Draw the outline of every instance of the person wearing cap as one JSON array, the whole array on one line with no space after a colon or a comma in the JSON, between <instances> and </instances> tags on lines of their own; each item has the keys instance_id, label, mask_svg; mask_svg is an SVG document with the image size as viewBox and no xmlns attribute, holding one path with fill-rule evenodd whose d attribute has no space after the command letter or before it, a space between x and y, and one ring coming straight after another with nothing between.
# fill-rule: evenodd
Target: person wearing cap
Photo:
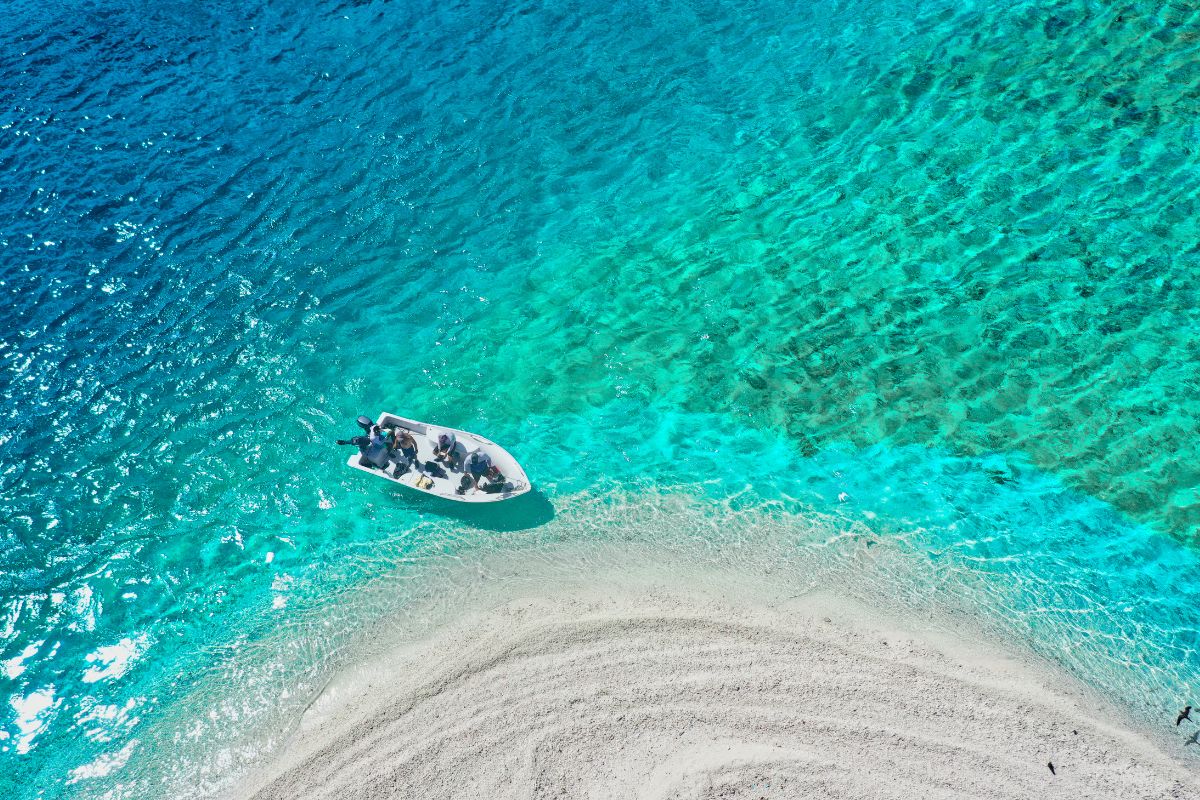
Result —
<instances>
[{"instance_id":1,"label":"person wearing cap","mask_svg":"<svg viewBox=\"0 0 1200 800\"><path fill-rule=\"evenodd\" d=\"M467 456L464 465L465 477L470 477L470 487L478 490L480 479L484 477L492 466L492 461L490 456L482 450L478 449Z\"/></svg>"},{"instance_id":2,"label":"person wearing cap","mask_svg":"<svg viewBox=\"0 0 1200 800\"><path fill-rule=\"evenodd\" d=\"M462 464L462 452L453 433L440 433L434 445L433 452L435 462L445 465L450 471L460 471Z\"/></svg>"}]
</instances>

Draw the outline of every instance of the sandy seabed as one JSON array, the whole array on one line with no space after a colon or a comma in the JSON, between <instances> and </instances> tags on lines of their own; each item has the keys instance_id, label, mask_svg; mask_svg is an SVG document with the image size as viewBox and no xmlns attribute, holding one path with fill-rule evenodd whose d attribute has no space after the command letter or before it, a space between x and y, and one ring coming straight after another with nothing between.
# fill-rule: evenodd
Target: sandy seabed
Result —
<instances>
[{"instance_id":1,"label":"sandy seabed","mask_svg":"<svg viewBox=\"0 0 1200 800\"><path fill-rule=\"evenodd\" d=\"M552 587L463 614L420 642L400 647L328 688L310 708L285 752L239 793L254 800L312 798L828 798L1200 798L1200 784L1193 769L1067 679L985 643L911 631L861 606L824 596L774 601L751 600L714 582L703 591L671 585L615 586L599 581L590 587Z\"/></svg>"}]
</instances>

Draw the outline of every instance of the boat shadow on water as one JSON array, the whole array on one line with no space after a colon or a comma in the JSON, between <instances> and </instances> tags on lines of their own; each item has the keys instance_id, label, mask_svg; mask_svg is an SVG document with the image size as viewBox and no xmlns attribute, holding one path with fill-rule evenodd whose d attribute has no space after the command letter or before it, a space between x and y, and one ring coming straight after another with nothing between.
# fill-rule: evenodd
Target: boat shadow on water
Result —
<instances>
[{"instance_id":1,"label":"boat shadow on water","mask_svg":"<svg viewBox=\"0 0 1200 800\"><path fill-rule=\"evenodd\" d=\"M546 495L536 488L511 499L494 503L466 504L428 494L414 492L409 488L391 487L395 497L403 502L405 506L419 513L429 513L458 520L473 527L496 532L510 532L534 528L550 522L555 516L554 507Z\"/></svg>"}]
</instances>

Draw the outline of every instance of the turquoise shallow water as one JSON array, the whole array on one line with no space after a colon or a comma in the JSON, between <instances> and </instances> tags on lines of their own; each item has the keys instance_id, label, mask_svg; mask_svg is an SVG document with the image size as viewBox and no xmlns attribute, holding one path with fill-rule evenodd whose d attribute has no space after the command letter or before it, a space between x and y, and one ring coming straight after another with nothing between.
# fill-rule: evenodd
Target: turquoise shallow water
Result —
<instances>
[{"instance_id":1,"label":"turquoise shallow water","mask_svg":"<svg viewBox=\"0 0 1200 800\"><path fill-rule=\"evenodd\" d=\"M611 5L215 4L204 10L119 3L14 4L0 25L0 292L0 508L0 780L14 797L202 795L272 745L368 626L406 611L406 589L484 551L627 539L678 557L743 561L797 587L837 586L892 606L951 609L1063 666L1153 727L1198 688L1197 302L1200 15L1187 5L860 3ZM479 431L511 447L541 492L501 519L428 506L348 471L330 440L354 431L347 420L384 408Z\"/></svg>"}]
</instances>

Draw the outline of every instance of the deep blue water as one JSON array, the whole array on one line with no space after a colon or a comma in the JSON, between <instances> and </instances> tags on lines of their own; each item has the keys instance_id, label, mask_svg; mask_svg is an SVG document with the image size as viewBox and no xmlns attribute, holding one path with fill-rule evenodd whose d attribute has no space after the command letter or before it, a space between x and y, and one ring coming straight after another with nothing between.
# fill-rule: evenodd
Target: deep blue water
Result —
<instances>
[{"instance_id":1,"label":"deep blue water","mask_svg":"<svg viewBox=\"0 0 1200 800\"><path fill-rule=\"evenodd\" d=\"M857 3L470 4L10 4L0 22L0 414L0 789L13 798L204 796L271 751L365 630L406 614L409 589L483 553L548 551L564 542L633 541L671 557L733 562L798 588L831 588L895 609L955 612L1082 679L1154 729L1198 689L1200 602L1195 544L1200 515L1198 411L1200 11L1181 3ZM384 409L480 431L510 447L540 492L497 516L430 506L344 468L332 440L354 432L347 420Z\"/></svg>"}]
</instances>

